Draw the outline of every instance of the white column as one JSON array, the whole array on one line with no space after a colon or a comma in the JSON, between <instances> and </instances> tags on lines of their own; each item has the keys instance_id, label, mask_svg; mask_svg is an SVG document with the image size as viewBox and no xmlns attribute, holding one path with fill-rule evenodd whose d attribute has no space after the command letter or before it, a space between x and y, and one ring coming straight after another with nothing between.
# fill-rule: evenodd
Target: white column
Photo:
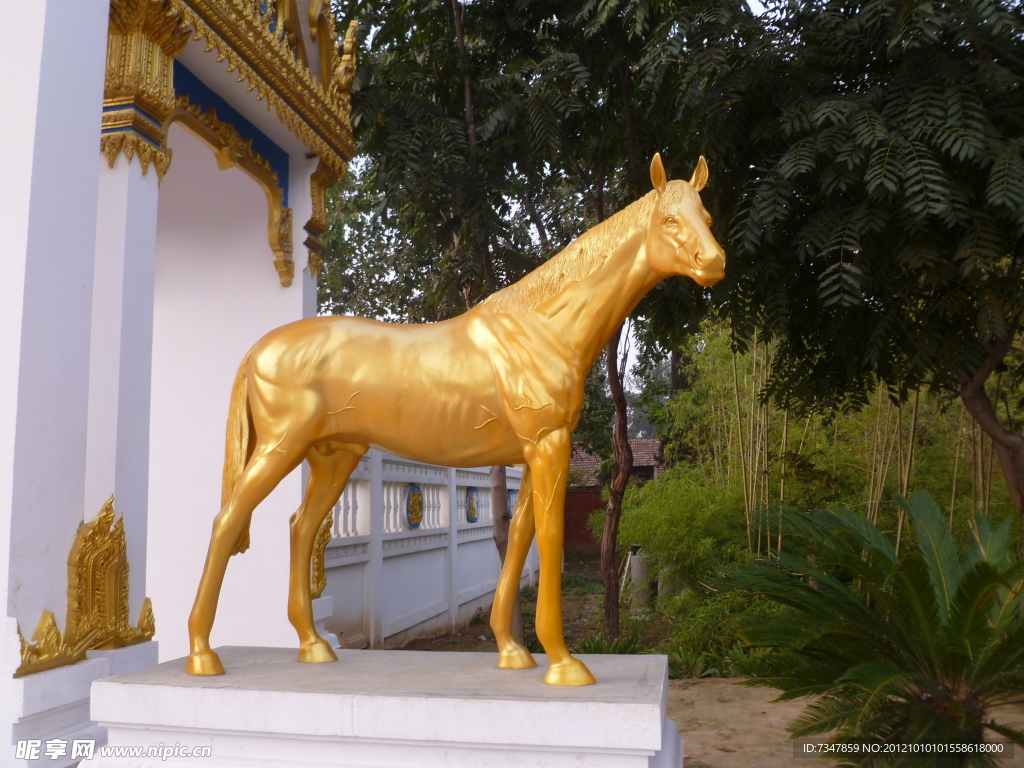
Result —
<instances>
[{"instance_id":1,"label":"white column","mask_svg":"<svg viewBox=\"0 0 1024 768\"><path fill-rule=\"evenodd\" d=\"M25 683L11 677L20 662L17 626L30 638L44 609L52 610L63 630L67 604L67 557L83 513L91 295L97 195L96 160L98 156L109 0L58 3L38 0L17 9L17 32L0 47L0 67L7 75L4 86L4 141L0 143L0 166L3 170L0 198L5 223L4 278L0 283L0 589L6 609L0 614L0 740L2 765L13 765L12 725L31 710L24 695Z\"/></svg>"},{"instance_id":2,"label":"white column","mask_svg":"<svg viewBox=\"0 0 1024 768\"><path fill-rule=\"evenodd\" d=\"M383 641L383 606L382 602L383 582L383 461L381 450L371 448L367 453L370 475L370 540L368 550L369 559L367 563L364 581L364 613L368 647L379 648Z\"/></svg>"},{"instance_id":3,"label":"white column","mask_svg":"<svg viewBox=\"0 0 1024 768\"><path fill-rule=\"evenodd\" d=\"M7 610L30 636L43 609L54 610L62 627L67 601L67 556L83 512L84 471L91 293L97 195L96 159L98 155L107 22L107 0L87 0L76 4L34 3L19 16L19 32L0 58L9 74L4 98L12 117L6 124L3 152L5 220L10 221L5 251L2 308L0 403L0 511L9 565L3 572ZM67 51L74 51L74 65L67 63Z\"/></svg>"},{"instance_id":4,"label":"white column","mask_svg":"<svg viewBox=\"0 0 1024 768\"><path fill-rule=\"evenodd\" d=\"M295 274L293 286L302 292L302 317L312 317L318 314L317 280L310 274L308 266L308 250L303 244L307 236L304 226L312 215L312 204L310 184L310 177L320 161L315 157L311 158L305 152L291 154L289 158L289 205L293 212L293 259L295 263Z\"/></svg>"},{"instance_id":5,"label":"white column","mask_svg":"<svg viewBox=\"0 0 1024 768\"><path fill-rule=\"evenodd\" d=\"M457 486L457 469L449 468L448 496L449 502L448 516L449 532L449 543L447 561L447 576L448 611L451 631L455 632L458 628L459 597L457 565L458 555L458 509Z\"/></svg>"},{"instance_id":6,"label":"white column","mask_svg":"<svg viewBox=\"0 0 1024 768\"><path fill-rule=\"evenodd\" d=\"M85 516L94 515L112 493L115 497L115 510L124 517L130 570L130 619L137 618L145 593L149 458L150 392L158 191L158 181L154 170L143 176L139 162L130 163L120 154L113 169L100 157L100 195L98 209L93 297L85 500Z\"/></svg>"}]
</instances>

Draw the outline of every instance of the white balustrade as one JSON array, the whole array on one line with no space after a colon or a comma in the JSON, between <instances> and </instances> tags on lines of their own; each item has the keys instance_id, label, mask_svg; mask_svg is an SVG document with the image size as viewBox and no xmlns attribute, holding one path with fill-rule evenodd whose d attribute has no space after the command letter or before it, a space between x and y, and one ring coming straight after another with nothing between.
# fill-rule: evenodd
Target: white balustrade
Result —
<instances>
[{"instance_id":1,"label":"white balustrade","mask_svg":"<svg viewBox=\"0 0 1024 768\"><path fill-rule=\"evenodd\" d=\"M359 483L367 483L362 480L352 479L344 490L334 509L334 517L333 538L356 536L360 534L360 510L358 500L360 487ZM365 527L368 529L368 521Z\"/></svg>"},{"instance_id":2,"label":"white balustrade","mask_svg":"<svg viewBox=\"0 0 1024 768\"><path fill-rule=\"evenodd\" d=\"M333 536L324 556L328 580L327 594L334 596L335 615L327 627L343 634L347 643L357 646L365 642L378 647L388 637L408 630L428 632L447 626L453 629L465 621L496 587L499 563L493 537L489 468L455 469L422 464L371 450L360 462L334 509ZM421 516L417 528L411 528L407 511L411 486L418 487ZM521 469L508 468L507 489L517 493L521 482ZM476 521L470 522L467 515L467 496L470 488L476 488ZM525 570L532 583L537 567L536 555L532 552ZM379 519L373 519L373 509L378 510Z\"/></svg>"}]
</instances>

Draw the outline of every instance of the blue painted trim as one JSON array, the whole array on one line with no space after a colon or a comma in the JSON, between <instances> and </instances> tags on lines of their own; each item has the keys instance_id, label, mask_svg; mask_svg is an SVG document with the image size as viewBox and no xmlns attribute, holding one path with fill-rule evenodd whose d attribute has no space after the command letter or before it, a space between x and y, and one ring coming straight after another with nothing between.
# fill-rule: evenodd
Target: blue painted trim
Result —
<instances>
[{"instance_id":1,"label":"blue painted trim","mask_svg":"<svg viewBox=\"0 0 1024 768\"><path fill-rule=\"evenodd\" d=\"M252 147L260 155L268 160L272 169L277 173L280 186L283 191L283 202L286 207L289 203L289 158L287 152L278 145L176 59L174 63L173 82L176 94L186 94L191 102L203 109L214 108L219 119L234 126L244 138L252 140Z\"/></svg>"},{"instance_id":2,"label":"blue painted trim","mask_svg":"<svg viewBox=\"0 0 1024 768\"><path fill-rule=\"evenodd\" d=\"M105 105L103 108L103 113L122 111L130 109L143 117L155 126L159 128L161 126L161 122L148 112L136 105L132 104L124 104L120 105Z\"/></svg>"}]
</instances>

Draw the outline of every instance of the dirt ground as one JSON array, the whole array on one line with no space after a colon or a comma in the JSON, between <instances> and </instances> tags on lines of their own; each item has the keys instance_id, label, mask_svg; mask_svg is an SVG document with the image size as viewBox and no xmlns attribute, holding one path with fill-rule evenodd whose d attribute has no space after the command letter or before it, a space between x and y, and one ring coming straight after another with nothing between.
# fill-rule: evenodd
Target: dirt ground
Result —
<instances>
[{"instance_id":1,"label":"dirt ground","mask_svg":"<svg viewBox=\"0 0 1024 768\"><path fill-rule=\"evenodd\" d=\"M670 680L666 716L675 722L684 741L684 768L810 768L835 764L812 757L795 757L786 724L799 715L806 701L775 702L779 691L743 685L739 679L706 678L690 680ZM602 588L598 561L592 556L571 556L567 557L563 583L563 606L566 640L570 646L600 633ZM403 649L413 650L495 652L494 639L484 615L480 613L471 624L455 633L411 641ZM1024 705L999 716L999 722L1019 729L1024 728ZM527 589L522 610L528 639L535 610L535 595ZM1024 750L1018 748L1014 757L1000 761L1000 768L1024 768ZM660 629L648 623L641 639L648 642ZM921 759L922 768L930 763Z\"/></svg>"},{"instance_id":2,"label":"dirt ground","mask_svg":"<svg viewBox=\"0 0 1024 768\"><path fill-rule=\"evenodd\" d=\"M816 758L796 757L785 724L801 713L806 701L775 702L778 691L742 685L740 680L707 678L699 680L671 680L666 716L676 722L684 742L684 768L809 768L835 764ZM1024 707L1016 707L1013 711L1000 713L999 722L1019 729L1024 727ZM1000 768L1024 768L1024 750L1016 749L1013 757L999 761ZM917 762L924 768L931 763L926 757Z\"/></svg>"}]
</instances>

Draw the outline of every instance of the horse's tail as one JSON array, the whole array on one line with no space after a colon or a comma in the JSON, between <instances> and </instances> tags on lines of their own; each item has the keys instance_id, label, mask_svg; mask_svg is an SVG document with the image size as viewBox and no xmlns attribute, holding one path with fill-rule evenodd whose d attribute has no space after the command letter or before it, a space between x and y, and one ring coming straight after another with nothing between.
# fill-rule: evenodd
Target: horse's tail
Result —
<instances>
[{"instance_id":1,"label":"horse's tail","mask_svg":"<svg viewBox=\"0 0 1024 768\"><path fill-rule=\"evenodd\" d=\"M236 374L232 388L226 432L225 457L222 480L222 509L226 506L234 491L239 479L255 448L255 439L251 410L249 406L247 379L251 349L243 359ZM233 554L245 552L249 545L249 522L247 519L245 526L236 543Z\"/></svg>"}]
</instances>

